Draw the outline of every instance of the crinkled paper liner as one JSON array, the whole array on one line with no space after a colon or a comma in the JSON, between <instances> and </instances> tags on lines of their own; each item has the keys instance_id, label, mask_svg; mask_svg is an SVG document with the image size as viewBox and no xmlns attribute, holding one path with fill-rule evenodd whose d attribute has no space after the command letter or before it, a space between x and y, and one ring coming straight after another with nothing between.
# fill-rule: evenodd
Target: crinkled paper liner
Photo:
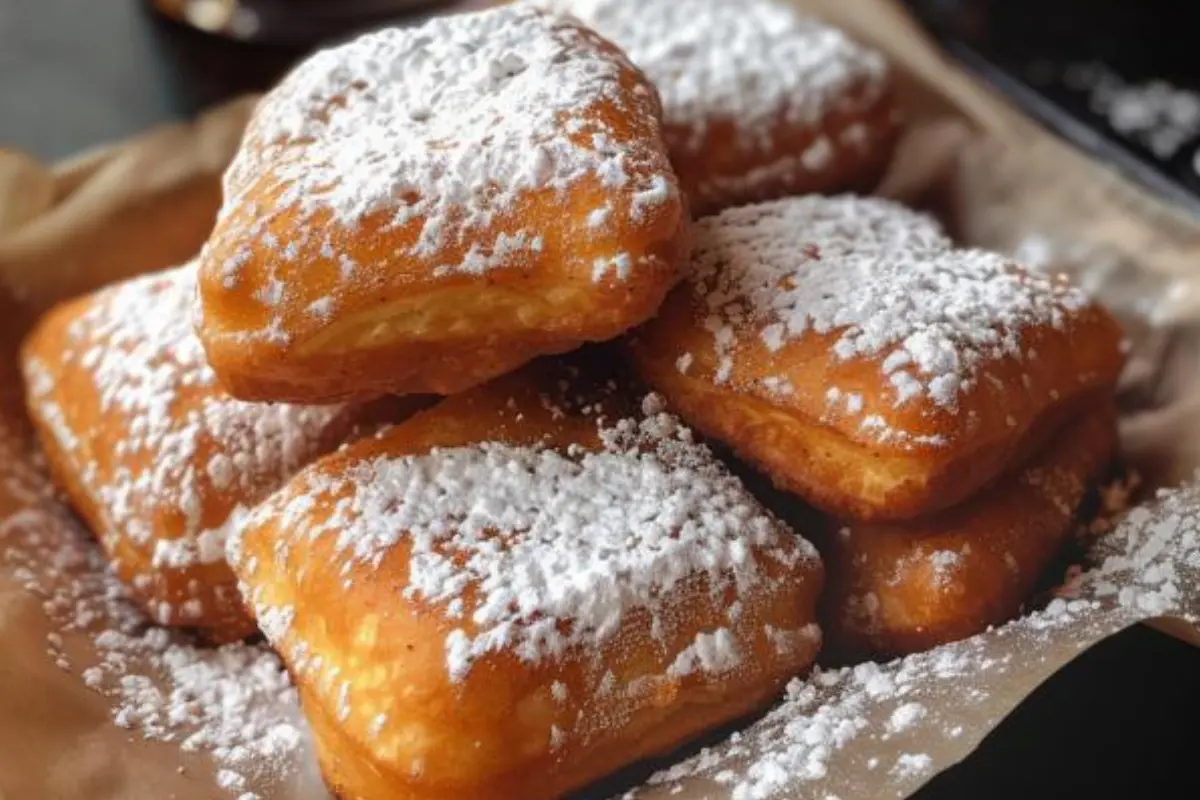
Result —
<instances>
[{"instance_id":1,"label":"crinkled paper liner","mask_svg":"<svg viewBox=\"0 0 1200 800\"><path fill-rule=\"evenodd\" d=\"M819 671L792 682L779 705L741 731L656 773L627 796L652 799L904 797L965 756L1034 689L1082 651L1134 623L1145 622L1196 644L1200 601L1200 400L1200 276L1192 263L1200 252L1200 227L1050 136L943 59L900 8L887 0L810 0L806 5L887 50L904 69L900 93L913 125L880 192L941 215L961 241L1013 253L1039 268L1066 270L1118 312L1129 334L1130 363L1120 389L1125 461L1144 478L1138 506L1092 541L1083 572L1075 572L1043 609L977 637L893 662ZM216 213L221 172L231 156L253 101L249 97L216 109L192 123L168 126L52 167L0 149L0 283L0 339L8 348L0 370L0 727L0 798L276 797L289 799L326 797L300 731L303 719L275 658L260 644L205 651L183 636L149 628L104 569L95 546L55 496L40 467L21 412L14 349L23 328L52 302L115 280L182 261L198 249ZM199 709L215 697L230 705L216 722L238 721L253 748L235 752L201 710L191 739L187 721L157 720L155 701L140 709L129 697L177 695L185 684ZM204 694L230 676L245 676L240 693Z\"/></svg>"}]
</instances>

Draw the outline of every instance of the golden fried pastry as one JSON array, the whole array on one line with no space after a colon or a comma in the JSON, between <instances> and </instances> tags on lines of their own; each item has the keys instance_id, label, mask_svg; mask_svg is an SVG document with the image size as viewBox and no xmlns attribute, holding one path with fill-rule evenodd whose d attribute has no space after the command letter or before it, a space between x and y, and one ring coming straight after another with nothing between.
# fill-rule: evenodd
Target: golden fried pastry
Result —
<instances>
[{"instance_id":1,"label":"golden fried pastry","mask_svg":"<svg viewBox=\"0 0 1200 800\"><path fill-rule=\"evenodd\" d=\"M299 689L325 777L335 793L346 800L554 799L626 764L670 749L700 732L760 707L815 657L821 634L813 623L822 570L811 546L764 510L686 429L648 398L642 415L625 417L618 398L556 386L527 370L447 400L386 433L318 461L267 502L230 542L231 561L268 637L283 656Z\"/></svg>"},{"instance_id":2,"label":"golden fried pastry","mask_svg":"<svg viewBox=\"0 0 1200 800\"><path fill-rule=\"evenodd\" d=\"M120 284L55 308L24 344L23 361L29 410L43 444L52 473L97 536L121 577L158 623L199 627L214 640L240 639L254 629L244 610L224 554L225 537L243 520L248 511L308 461L336 447L366 411L338 406L251 405L231 399L217 384L189 322L195 287L195 267L188 266Z\"/></svg>"},{"instance_id":3,"label":"golden fried pastry","mask_svg":"<svg viewBox=\"0 0 1200 800\"><path fill-rule=\"evenodd\" d=\"M199 332L214 370L233 395L243 399L324 402L382 394L454 393L506 372L541 354L570 351L584 342L611 339L651 315L678 278L688 241L688 215L662 143L659 101L652 87L615 47L578 25L529 8L505 8L432 20L421 28L382 31L312 57L263 100L226 179L227 200L201 262Z\"/></svg>"},{"instance_id":4,"label":"golden fried pastry","mask_svg":"<svg viewBox=\"0 0 1200 800\"><path fill-rule=\"evenodd\" d=\"M827 573L827 591L822 601L824 629L832 647L842 655L894 656L923 650L971 635L1015 616L1072 531L1077 510L1090 484L1112 459L1116 441L1115 412L1109 400L1100 408L1087 410L1043 447L1026 466L1008 475L976 497L929 518L898 524L852 524L839 528L835 524L821 542Z\"/></svg>"},{"instance_id":5,"label":"golden fried pastry","mask_svg":"<svg viewBox=\"0 0 1200 800\"><path fill-rule=\"evenodd\" d=\"M704 215L729 207L790 195L871 189L889 163L899 132L888 67L881 53L854 43L843 32L803 16L783 0L530 0L535 4L573 15L620 46L658 87L663 102L664 134L669 154L695 214Z\"/></svg>"},{"instance_id":6,"label":"golden fried pastry","mask_svg":"<svg viewBox=\"0 0 1200 800\"><path fill-rule=\"evenodd\" d=\"M909 519L955 505L1042 443L1069 417L1112 391L1122 365L1121 332L1109 314L1058 278L1031 273L995 254L953 248L929 219L887 201L846 196L790 199L730 210L700 221L689 282L671 294L659 315L636 335L632 348L638 371L697 429L724 442L782 487L837 516L866 520Z\"/></svg>"}]
</instances>

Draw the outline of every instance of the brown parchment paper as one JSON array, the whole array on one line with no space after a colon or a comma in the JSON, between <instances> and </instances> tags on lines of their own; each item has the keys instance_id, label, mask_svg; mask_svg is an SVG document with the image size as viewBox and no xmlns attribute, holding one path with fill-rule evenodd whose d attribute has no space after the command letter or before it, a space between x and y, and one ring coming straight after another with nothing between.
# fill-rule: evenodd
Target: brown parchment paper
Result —
<instances>
[{"instance_id":1,"label":"brown parchment paper","mask_svg":"<svg viewBox=\"0 0 1200 800\"><path fill-rule=\"evenodd\" d=\"M1038 268L1068 271L1117 311L1129 334L1130 362L1120 391L1123 451L1145 484L1133 512L1094 539L1085 573L1073 576L1044 610L963 642L888 664L823 671L793 682L781 703L767 715L704 750L679 756L631 793L646 798L829 798L904 797L965 755L1032 690L1085 648L1141 620L1196 644L1200 606L1200 486L1192 481L1200 462L1200 225L1049 135L943 57L899 6L888 0L808 0L800 4L885 49L902 69L901 96L912 126L879 192L937 213L961 241L1017 254ZM41 470L20 407L15 348L26 325L53 302L115 280L182 261L198 251L217 211L221 173L232 154L254 99L245 97L186 123L170 125L52 166L0 149L0 437L0 799L222 797L320 798L327 796L303 745L268 765L237 764L240 779L219 787L220 759L176 741L150 741L113 723L113 674L86 685L82 677L99 659L96 632L140 626L120 604L101 604L102 613L80 616L80 597L109 591L95 547L55 496ZM293 697L280 691L270 715L303 727ZM155 688L169 692L170 675L156 675ZM137 675L153 674L153 667L131 663ZM1156 498L1154 488L1183 486Z\"/></svg>"}]
</instances>

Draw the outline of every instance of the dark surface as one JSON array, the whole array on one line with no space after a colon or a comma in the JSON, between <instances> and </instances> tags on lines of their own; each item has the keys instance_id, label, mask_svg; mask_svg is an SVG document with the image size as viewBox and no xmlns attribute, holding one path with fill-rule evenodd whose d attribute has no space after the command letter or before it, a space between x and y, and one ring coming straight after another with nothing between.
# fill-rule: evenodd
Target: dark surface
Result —
<instances>
[{"instance_id":1,"label":"dark surface","mask_svg":"<svg viewBox=\"0 0 1200 800\"><path fill-rule=\"evenodd\" d=\"M187 115L219 98L269 83L295 56L285 51L264 51L212 41L148 19L134 0L0 0L0 140L47 158L61 157L99 142L132 134L155 122ZM962 798L1200 797L1200 776L1192 763L1193 721L1200 719L1200 651L1139 627L1102 644L1062 672L1003 724L969 760L939 777L918 796L923 800L946 800ZM1171 779L1173 791L1162 789Z\"/></svg>"},{"instance_id":2,"label":"dark surface","mask_svg":"<svg viewBox=\"0 0 1200 800\"><path fill-rule=\"evenodd\" d=\"M149 17L134 0L0 0L0 142L23 149L45 159L60 158L100 142L125 137L163 120L187 116L213 101L249 89L267 85L295 56L284 51L264 51L211 40Z\"/></svg>"},{"instance_id":3,"label":"dark surface","mask_svg":"<svg viewBox=\"0 0 1200 800\"><path fill-rule=\"evenodd\" d=\"M920 800L962 800L969 798L1040 800L1071 798L1200 798L1200 778L1191 759L1194 753L1194 722L1200 712L1200 656L1196 648L1139 626L1101 643L1061 671L1004 721L966 761L938 776L916 796Z\"/></svg>"},{"instance_id":4,"label":"dark surface","mask_svg":"<svg viewBox=\"0 0 1200 800\"><path fill-rule=\"evenodd\" d=\"M951 53L986 80L1010 96L1030 114L1103 160L1113 163L1128 176L1200 218L1200 125L1175 146L1156 151L1138 133L1117 130L1093 103L1089 85L1070 75L1081 67L1098 66L1126 87L1144 87L1155 81L1178 95L1185 107L1166 113L1194 118L1200 111L1200 62L1193 38L1185 33L1200 27L1200 4L1168 0L906 0Z\"/></svg>"}]
</instances>

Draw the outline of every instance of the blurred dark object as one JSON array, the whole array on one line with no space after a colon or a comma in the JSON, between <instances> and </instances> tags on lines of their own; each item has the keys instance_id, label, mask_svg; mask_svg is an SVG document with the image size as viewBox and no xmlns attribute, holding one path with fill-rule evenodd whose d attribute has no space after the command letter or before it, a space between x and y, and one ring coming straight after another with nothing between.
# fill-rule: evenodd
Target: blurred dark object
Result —
<instances>
[{"instance_id":1,"label":"blurred dark object","mask_svg":"<svg viewBox=\"0 0 1200 800\"><path fill-rule=\"evenodd\" d=\"M951 54L1056 132L1116 167L1151 190L1200 216L1200 61L1190 33L1200 27L1200 4L1167 0L905 0Z\"/></svg>"},{"instance_id":2,"label":"blurred dark object","mask_svg":"<svg viewBox=\"0 0 1200 800\"><path fill-rule=\"evenodd\" d=\"M422 11L433 12L454 3L450 0L148 0L153 7L171 19L209 33L237 40L281 46L302 47L346 35L396 18Z\"/></svg>"},{"instance_id":3,"label":"blurred dark object","mask_svg":"<svg viewBox=\"0 0 1200 800\"><path fill-rule=\"evenodd\" d=\"M1200 692L1194 691L1197 648L1138 625L1098 644L1045 683L996 728L967 759L936 777L910 800L1063 800L1067 798L1200 798L1200 774L1191 765L1194 731L1188 721L1200 713Z\"/></svg>"},{"instance_id":4,"label":"blurred dark object","mask_svg":"<svg viewBox=\"0 0 1200 800\"><path fill-rule=\"evenodd\" d=\"M147 0L150 6L165 13L153 15L158 23L165 17L169 22L155 26L163 58L173 65L170 74L177 83L173 96L185 99L190 114L237 93L263 91L275 83L295 63L315 48L344 40L368 30L391 25L415 25L435 15L459 12L483 5L488 0Z\"/></svg>"},{"instance_id":5,"label":"blurred dark object","mask_svg":"<svg viewBox=\"0 0 1200 800\"><path fill-rule=\"evenodd\" d=\"M417 23L433 14L466 10L484 5L488 0L436 0L416 6L413 0L388 0L393 12L380 17L342 16L342 26L328 19L313 26L311 17L303 35L296 40L259 38L245 41L208 33L153 9L159 0L0 0L0 142L49 160L66 157L95 144L133 135L159 122L193 116L206 107L239 94L265 90L313 48L345 38L366 27ZM298 13L311 6L345 11L359 0L273 0L274 7L288 6ZM402 4L408 11L394 11Z\"/></svg>"}]
</instances>

